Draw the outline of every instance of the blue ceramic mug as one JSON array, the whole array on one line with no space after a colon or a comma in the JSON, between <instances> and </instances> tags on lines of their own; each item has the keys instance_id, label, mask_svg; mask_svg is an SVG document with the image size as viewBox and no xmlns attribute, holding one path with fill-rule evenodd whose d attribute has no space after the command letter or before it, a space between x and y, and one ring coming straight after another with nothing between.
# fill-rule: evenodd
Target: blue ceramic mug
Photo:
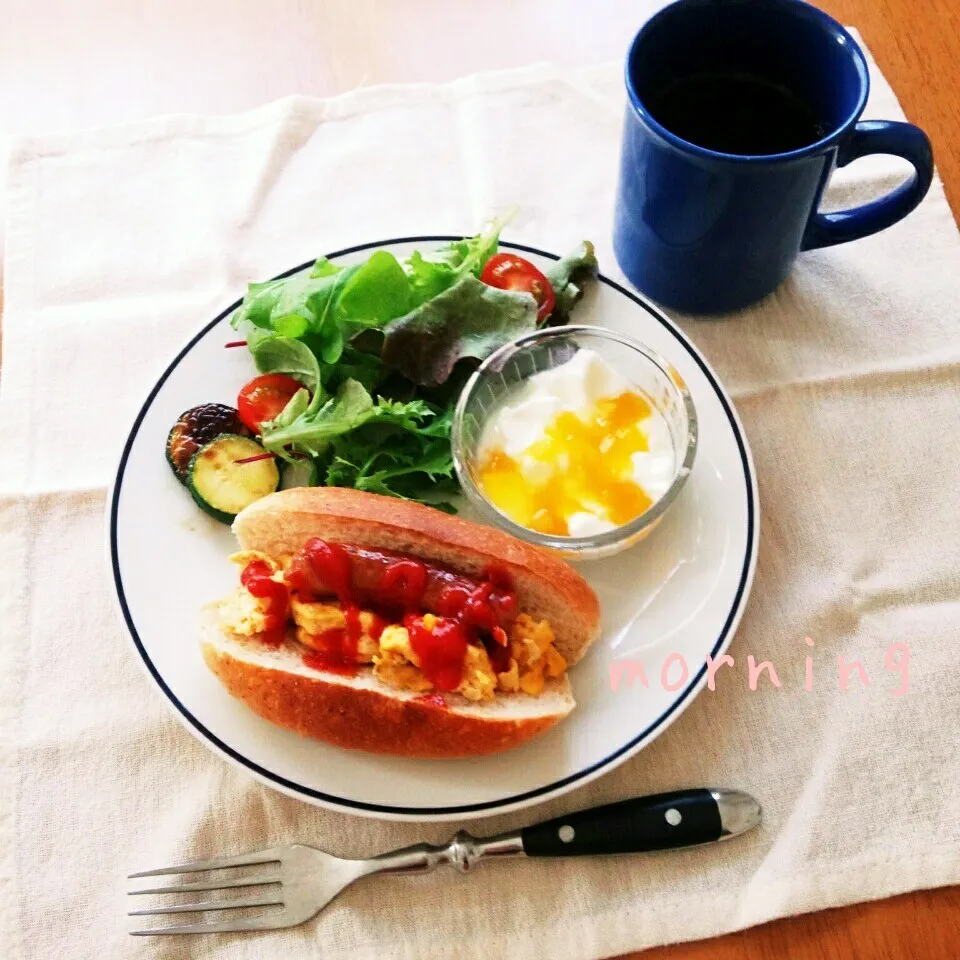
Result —
<instances>
[{"instance_id":1,"label":"blue ceramic mug","mask_svg":"<svg viewBox=\"0 0 960 960\"><path fill-rule=\"evenodd\" d=\"M615 252L623 272L646 295L668 307L691 313L723 313L748 305L774 290L787 276L798 252L857 239L887 228L909 214L924 197L932 180L933 162L929 139L911 124L878 120L858 122L868 98L869 78L864 54L849 33L825 13L799 0L679 0L649 19L633 40L626 64L627 103L614 229ZM820 200L833 168L877 152L906 158L916 171L909 180L888 195L857 208L831 213L817 212Z\"/></svg>"}]
</instances>

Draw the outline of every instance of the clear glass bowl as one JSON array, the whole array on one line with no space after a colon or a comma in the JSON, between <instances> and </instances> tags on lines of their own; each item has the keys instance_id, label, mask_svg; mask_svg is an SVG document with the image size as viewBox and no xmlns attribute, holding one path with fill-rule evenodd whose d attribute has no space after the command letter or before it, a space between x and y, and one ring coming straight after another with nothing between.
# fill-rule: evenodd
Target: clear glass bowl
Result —
<instances>
[{"instance_id":1,"label":"clear glass bowl","mask_svg":"<svg viewBox=\"0 0 960 960\"><path fill-rule=\"evenodd\" d=\"M697 445L697 420L694 404L681 376L669 362L638 341L600 327L573 326L542 329L507 344L484 361L468 382L457 404L452 429L452 453L459 480L468 499L487 521L519 539L558 552L571 559L593 559L608 556L633 545L650 533L674 502L692 469ZM664 418L672 436L675 466L673 480L666 492L641 515L616 529L592 536L579 537L544 534L517 524L486 499L479 481L477 453L484 425L500 403L526 378L566 362L580 348L590 348L638 389Z\"/></svg>"}]
</instances>

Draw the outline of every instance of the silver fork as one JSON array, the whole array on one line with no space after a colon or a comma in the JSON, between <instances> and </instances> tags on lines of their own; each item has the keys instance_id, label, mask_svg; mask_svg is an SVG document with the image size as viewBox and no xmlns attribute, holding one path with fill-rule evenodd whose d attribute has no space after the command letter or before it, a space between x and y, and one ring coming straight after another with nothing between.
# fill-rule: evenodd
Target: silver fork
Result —
<instances>
[{"instance_id":1,"label":"silver fork","mask_svg":"<svg viewBox=\"0 0 960 960\"><path fill-rule=\"evenodd\" d=\"M521 856L542 857L627 854L679 848L726 839L751 829L761 821L761 806L752 796L738 791L722 789L693 789L628 800L573 813L520 830L480 839L460 830L445 847L423 843L364 860L346 860L303 844L287 844L244 855L207 859L131 874L130 879L270 864L273 870L235 879L216 879L130 891L130 895L190 893L256 886L269 889L254 896L235 899L216 899L131 911L129 916L162 915L279 906L282 910L220 921L211 921L131 931L135 936L272 930L298 925L313 917L346 888L362 877L378 874L406 874L426 872L446 863L467 873L479 860Z\"/></svg>"}]
</instances>

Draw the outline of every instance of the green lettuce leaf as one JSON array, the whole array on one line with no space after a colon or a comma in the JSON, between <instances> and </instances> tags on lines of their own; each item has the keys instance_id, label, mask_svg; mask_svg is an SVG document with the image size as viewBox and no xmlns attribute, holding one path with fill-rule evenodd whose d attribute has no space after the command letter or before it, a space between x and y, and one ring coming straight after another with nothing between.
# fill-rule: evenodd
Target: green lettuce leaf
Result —
<instances>
[{"instance_id":1,"label":"green lettuce leaf","mask_svg":"<svg viewBox=\"0 0 960 960\"><path fill-rule=\"evenodd\" d=\"M340 359L346 342L363 330L377 328L408 311L415 302L407 273L393 255L386 251L376 251L366 262L345 267L336 266L325 259L318 260L312 269L282 280L250 286L247 297L230 322L234 327L245 332L250 346L257 346L268 335L297 339L309 339L311 348L325 364L335 364Z\"/></svg>"},{"instance_id":2,"label":"green lettuce leaf","mask_svg":"<svg viewBox=\"0 0 960 960\"><path fill-rule=\"evenodd\" d=\"M272 330L271 321L273 310L282 293L286 279L279 279L260 283L253 283L249 284L247 293L241 306L231 319L231 324L238 330L245 322L262 329Z\"/></svg>"},{"instance_id":3,"label":"green lettuce leaf","mask_svg":"<svg viewBox=\"0 0 960 960\"><path fill-rule=\"evenodd\" d=\"M381 250L375 252L350 278L343 288L337 306L338 317L342 325L353 325L360 329L377 328L389 321L406 313L412 306L412 295L410 281L402 266L391 253Z\"/></svg>"},{"instance_id":4,"label":"green lettuce leaf","mask_svg":"<svg viewBox=\"0 0 960 960\"><path fill-rule=\"evenodd\" d=\"M551 266L545 273L554 291L556 304L547 322L551 325L563 325L568 322L571 310L583 294L585 284L596 277L598 273L598 264L591 241L585 241L576 248Z\"/></svg>"},{"instance_id":5,"label":"green lettuce leaf","mask_svg":"<svg viewBox=\"0 0 960 960\"><path fill-rule=\"evenodd\" d=\"M496 249L503 221L495 221L479 235L448 243L426 255L416 252L402 266L389 251L374 251L365 262L341 267L322 257L310 269L286 278L250 285L245 299L230 321L233 327L244 334L252 350L271 335L304 341L324 364L333 365L339 362L347 343L365 331L379 329L456 284L466 274L477 276Z\"/></svg>"},{"instance_id":6,"label":"green lettuce leaf","mask_svg":"<svg viewBox=\"0 0 960 960\"><path fill-rule=\"evenodd\" d=\"M321 383L320 367L317 358L307 345L301 341L284 337L271 337L260 341L251 350L256 367L261 374L280 373L289 375L301 383L314 395Z\"/></svg>"},{"instance_id":7,"label":"green lettuce leaf","mask_svg":"<svg viewBox=\"0 0 960 960\"><path fill-rule=\"evenodd\" d=\"M311 457L319 456L325 452L332 438L353 430L370 420L374 415L375 405L368 391L357 381L347 380L341 386L336 395L315 409L304 407L301 402L296 417L288 416L288 410L297 400L298 392L277 419L262 425L262 443L265 449L287 460L297 460L295 453Z\"/></svg>"},{"instance_id":8,"label":"green lettuce leaf","mask_svg":"<svg viewBox=\"0 0 960 960\"><path fill-rule=\"evenodd\" d=\"M453 471L452 459L448 451L436 450L431 456L416 463L400 466L383 468L373 472L359 473L352 484L356 489L408 499L419 499L402 492L405 490L422 489L425 481L432 482L435 487L440 479L452 477ZM413 479L415 475L420 475L413 488L404 482Z\"/></svg>"},{"instance_id":9,"label":"green lettuce leaf","mask_svg":"<svg viewBox=\"0 0 960 960\"><path fill-rule=\"evenodd\" d=\"M386 398L379 397L373 420L378 423L397 427L414 432L421 430L425 424L436 417L436 411L427 402L420 400L413 400L408 402L392 401Z\"/></svg>"},{"instance_id":10,"label":"green lettuce leaf","mask_svg":"<svg viewBox=\"0 0 960 960\"><path fill-rule=\"evenodd\" d=\"M249 346L253 349L267 336L281 336L297 339L308 333L321 334L334 292L342 288L350 273L359 268L335 268L327 262L328 269L322 268L315 274L322 262L318 261L313 271L300 273L291 277L262 284L251 284L244 300L231 320L232 326L245 334Z\"/></svg>"},{"instance_id":11,"label":"green lettuce leaf","mask_svg":"<svg viewBox=\"0 0 960 960\"><path fill-rule=\"evenodd\" d=\"M360 383L372 394L377 386L387 374L378 353L371 353L358 350L350 344L346 344L338 361L334 364L323 364L320 370L321 383L329 393L335 393L343 382L351 378ZM311 341L309 337L304 341L309 345Z\"/></svg>"},{"instance_id":12,"label":"green lettuce leaf","mask_svg":"<svg viewBox=\"0 0 960 960\"><path fill-rule=\"evenodd\" d=\"M450 405L437 414L431 421L421 426L420 433L425 437L437 438L449 441L451 434L453 420L455 408L455 399Z\"/></svg>"},{"instance_id":13,"label":"green lettuce leaf","mask_svg":"<svg viewBox=\"0 0 960 960\"><path fill-rule=\"evenodd\" d=\"M450 288L465 274L471 273L478 278L486 263L497 250L500 232L507 218L492 221L479 235L450 242L440 247L426 256L416 251L405 261L416 304L421 304Z\"/></svg>"},{"instance_id":14,"label":"green lettuce leaf","mask_svg":"<svg viewBox=\"0 0 960 960\"><path fill-rule=\"evenodd\" d=\"M334 264L325 257L321 257L315 263L310 272L310 276L316 278L320 278L337 273L344 268Z\"/></svg>"},{"instance_id":15,"label":"green lettuce leaf","mask_svg":"<svg viewBox=\"0 0 960 960\"><path fill-rule=\"evenodd\" d=\"M301 388L291 398L277 417L272 420L261 423L261 432L266 433L288 427L306 414L312 405L309 393L306 388Z\"/></svg>"},{"instance_id":16,"label":"green lettuce leaf","mask_svg":"<svg viewBox=\"0 0 960 960\"><path fill-rule=\"evenodd\" d=\"M416 303L423 303L441 293L455 283L457 278L456 268L449 263L444 261L429 259L416 250L406 261L407 270Z\"/></svg>"},{"instance_id":17,"label":"green lettuce leaf","mask_svg":"<svg viewBox=\"0 0 960 960\"><path fill-rule=\"evenodd\" d=\"M498 348L513 339L536 328L537 303L531 294L489 287L468 272L452 287L404 316L390 322L384 329L385 337L381 355L383 363L398 370L412 382L421 386L436 386L445 382L458 361L468 357L483 360Z\"/></svg>"},{"instance_id":18,"label":"green lettuce leaf","mask_svg":"<svg viewBox=\"0 0 960 960\"><path fill-rule=\"evenodd\" d=\"M325 477L326 485L352 487L369 492L432 503L446 510L452 507L434 502L439 494L455 492L459 487L455 476L449 437L453 409L441 410L421 400L402 403L380 398L375 416L366 424L351 433L339 436L331 443L331 455Z\"/></svg>"}]
</instances>

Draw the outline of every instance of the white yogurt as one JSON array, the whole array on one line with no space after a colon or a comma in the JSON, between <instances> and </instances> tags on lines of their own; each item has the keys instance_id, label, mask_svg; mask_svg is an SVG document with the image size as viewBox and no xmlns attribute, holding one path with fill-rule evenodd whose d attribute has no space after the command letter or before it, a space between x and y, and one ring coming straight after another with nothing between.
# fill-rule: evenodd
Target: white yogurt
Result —
<instances>
[{"instance_id":1,"label":"white yogurt","mask_svg":"<svg viewBox=\"0 0 960 960\"><path fill-rule=\"evenodd\" d=\"M535 374L527 380L496 409L486 424L480 440L478 455L482 463L494 453L502 453L516 462L523 482L531 488L543 487L558 474L563 475L570 466L564 453L552 461L538 460L533 449L561 413L570 412L589 423L595 415L598 402L638 390L594 351L581 348L569 361L555 368ZM627 469L621 478L639 486L654 503L661 498L673 482L676 467L673 442L668 422L651 404L652 414L638 424L647 439L648 451L632 453ZM602 504L584 501L566 520L569 536L593 536L616 528ZM599 450L605 452L601 442Z\"/></svg>"}]
</instances>

